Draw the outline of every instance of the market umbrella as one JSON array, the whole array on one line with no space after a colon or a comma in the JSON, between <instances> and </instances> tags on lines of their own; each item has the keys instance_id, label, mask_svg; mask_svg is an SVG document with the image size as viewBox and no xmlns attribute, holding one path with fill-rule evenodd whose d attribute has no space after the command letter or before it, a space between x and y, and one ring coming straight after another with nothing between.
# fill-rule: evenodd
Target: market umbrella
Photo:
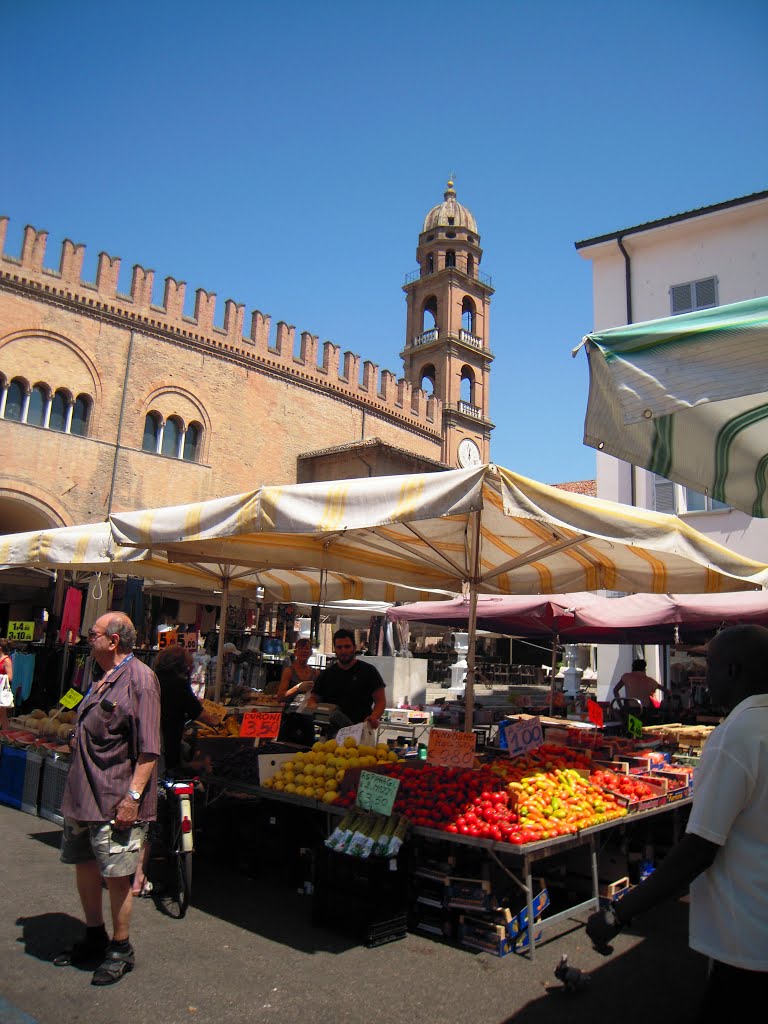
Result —
<instances>
[{"instance_id":1,"label":"market umbrella","mask_svg":"<svg viewBox=\"0 0 768 1024\"><path fill-rule=\"evenodd\" d=\"M170 561L163 551L116 544L108 522L88 524L0 536L0 568L14 566L138 576L151 584L167 583L186 592L216 593L220 598L222 612L214 693L217 700L220 694L227 611L230 597L267 598L281 603L360 599L394 602L420 600L431 596L433 592L314 568L298 569L263 570L253 565L244 566L213 560L194 559Z\"/></svg>"},{"instance_id":2,"label":"market umbrella","mask_svg":"<svg viewBox=\"0 0 768 1024\"><path fill-rule=\"evenodd\" d=\"M768 299L761 298L588 334L574 352L585 346L589 362L590 382L583 443L691 488L758 518L768 514Z\"/></svg>"},{"instance_id":3,"label":"market umbrella","mask_svg":"<svg viewBox=\"0 0 768 1024\"><path fill-rule=\"evenodd\" d=\"M470 600L469 635L474 638L477 593L547 593L602 589L654 592L709 592L760 588L768 582L768 567L715 543L678 518L575 494L534 481L494 465L439 472L261 487L251 492L189 505L113 514L111 520L116 543L163 549L169 558L214 558L224 562L288 568L301 565L431 589L467 590ZM466 728L471 729L474 676L474 645L470 642L466 691Z\"/></svg>"},{"instance_id":4,"label":"market umbrella","mask_svg":"<svg viewBox=\"0 0 768 1024\"><path fill-rule=\"evenodd\" d=\"M768 625L768 590L714 594L635 594L612 598L589 593L529 596L503 595L478 595L476 621L478 627L530 639L550 640L557 636L564 643L672 643L697 640L724 626L746 623ZM386 613L388 619L396 621L436 624L455 628L467 623L470 605L464 596L453 600L416 602L392 607Z\"/></svg>"}]
</instances>

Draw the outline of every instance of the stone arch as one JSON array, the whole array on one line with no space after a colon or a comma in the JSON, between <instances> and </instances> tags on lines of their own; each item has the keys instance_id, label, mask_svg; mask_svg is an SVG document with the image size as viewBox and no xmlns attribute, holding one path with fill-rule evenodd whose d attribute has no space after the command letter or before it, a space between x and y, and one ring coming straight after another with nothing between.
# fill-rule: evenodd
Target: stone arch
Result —
<instances>
[{"instance_id":1,"label":"stone arch","mask_svg":"<svg viewBox=\"0 0 768 1024\"><path fill-rule=\"evenodd\" d=\"M36 483L28 482L20 483L13 480L0 478L0 533L12 533L74 525L64 505L54 493Z\"/></svg>"}]
</instances>

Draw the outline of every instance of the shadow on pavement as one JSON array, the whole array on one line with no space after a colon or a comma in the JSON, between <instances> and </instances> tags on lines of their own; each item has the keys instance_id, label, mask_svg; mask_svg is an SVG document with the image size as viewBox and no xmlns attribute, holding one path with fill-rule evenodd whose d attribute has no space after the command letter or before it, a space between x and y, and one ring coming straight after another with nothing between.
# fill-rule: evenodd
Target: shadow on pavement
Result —
<instances>
[{"instance_id":1,"label":"shadow on pavement","mask_svg":"<svg viewBox=\"0 0 768 1024\"><path fill-rule=\"evenodd\" d=\"M82 921L68 914L53 912L34 916L18 918L15 923L22 928L22 935L16 940L24 945L26 954L42 961L50 961L61 951L69 948L84 935L84 927Z\"/></svg>"}]
</instances>

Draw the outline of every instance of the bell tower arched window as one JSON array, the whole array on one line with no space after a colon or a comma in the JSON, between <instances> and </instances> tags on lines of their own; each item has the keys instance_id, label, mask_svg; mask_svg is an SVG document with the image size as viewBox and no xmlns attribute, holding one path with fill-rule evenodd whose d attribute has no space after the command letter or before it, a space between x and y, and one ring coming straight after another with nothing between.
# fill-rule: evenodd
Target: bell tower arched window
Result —
<instances>
[{"instance_id":1,"label":"bell tower arched window","mask_svg":"<svg viewBox=\"0 0 768 1024\"><path fill-rule=\"evenodd\" d=\"M472 299L468 297L464 297L462 304L462 328L470 334L475 335L476 313L475 305Z\"/></svg>"},{"instance_id":2,"label":"bell tower arched window","mask_svg":"<svg viewBox=\"0 0 768 1024\"><path fill-rule=\"evenodd\" d=\"M182 460L194 462L198 461L198 455L200 440L202 436L202 428L201 424L193 422L187 426L184 436L182 455Z\"/></svg>"},{"instance_id":3,"label":"bell tower arched window","mask_svg":"<svg viewBox=\"0 0 768 1024\"><path fill-rule=\"evenodd\" d=\"M461 376L461 383L460 387L461 401L471 406L475 406L475 376L474 371L470 367L466 365L462 367Z\"/></svg>"},{"instance_id":4,"label":"bell tower arched window","mask_svg":"<svg viewBox=\"0 0 768 1024\"><path fill-rule=\"evenodd\" d=\"M26 390L24 385L19 379L15 379L10 382L7 393L4 416L6 419L21 423Z\"/></svg>"},{"instance_id":5,"label":"bell tower arched window","mask_svg":"<svg viewBox=\"0 0 768 1024\"><path fill-rule=\"evenodd\" d=\"M158 454L161 431L161 420L159 416L156 412L151 412L146 415L142 445L142 450Z\"/></svg>"},{"instance_id":6,"label":"bell tower arched window","mask_svg":"<svg viewBox=\"0 0 768 1024\"><path fill-rule=\"evenodd\" d=\"M69 402L69 396L66 391L60 389L56 391L52 399L49 422L50 429L62 432L66 432L66 425Z\"/></svg>"},{"instance_id":7,"label":"bell tower arched window","mask_svg":"<svg viewBox=\"0 0 768 1024\"><path fill-rule=\"evenodd\" d=\"M29 424L44 427L50 399L50 393L45 385L37 384L31 389L26 422Z\"/></svg>"},{"instance_id":8,"label":"bell tower arched window","mask_svg":"<svg viewBox=\"0 0 768 1024\"><path fill-rule=\"evenodd\" d=\"M448 268L456 268L456 253L452 250L447 250L445 254L445 266Z\"/></svg>"},{"instance_id":9,"label":"bell tower arched window","mask_svg":"<svg viewBox=\"0 0 768 1024\"><path fill-rule=\"evenodd\" d=\"M422 318L422 331L425 332L437 328L437 301L434 296L430 296L424 303Z\"/></svg>"},{"instance_id":10,"label":"bell tower arched window","mask_svg":"<svg viewBox=\"0 0 768 1024\"><path fill-rule=\"evenodd\" d=\"M426 393L431 395L435 394L436 374L435 365L429 364L422 369L421 373L420 388Z\"/></svg>"},{"instance_id":11,"label":"bell tower arched window","mask_svg":"<svg viewBox=\"0 0 768 1024\"><path fill-rule=\"evenodd\" d=\"M179 457L180 453L180 445L183 427L181 421L175 416L169 417L164 426L162 439L161 454L172 457Z\"/></svg>"}]
</instances>

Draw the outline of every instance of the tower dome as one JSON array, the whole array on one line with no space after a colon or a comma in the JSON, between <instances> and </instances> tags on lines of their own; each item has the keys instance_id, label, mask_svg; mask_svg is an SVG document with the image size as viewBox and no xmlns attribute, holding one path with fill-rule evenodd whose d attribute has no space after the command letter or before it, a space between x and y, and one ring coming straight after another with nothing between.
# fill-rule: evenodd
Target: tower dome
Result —
<instances>
[{"instance_id":1,"label":"tower dome","mask_svg":"<svg viewBox=\"0 0 768 1024\"><path fill-rule=\"evenodd\" d=\"M440 227L460 227L477 234L477 227L475 219L471 212L464 206L457 202L453 181L449 179L444 196L444 201L431 209L425 218L422 231L425 232Z\"/></svg>"}]
</instances>

